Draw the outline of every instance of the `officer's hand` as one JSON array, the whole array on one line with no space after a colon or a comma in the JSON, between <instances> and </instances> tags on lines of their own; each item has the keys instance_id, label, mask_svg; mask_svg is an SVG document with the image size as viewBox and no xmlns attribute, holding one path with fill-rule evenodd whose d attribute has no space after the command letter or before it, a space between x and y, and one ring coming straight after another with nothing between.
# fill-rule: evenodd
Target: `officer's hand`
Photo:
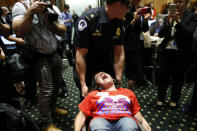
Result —
<instances>
[{"instance_id":1,"label":"officer's hand","mask_svg":"<svg viewBox=\"0 0 197 131\"><path fill-rule=\"evenodd\" d=\"M46 3L37 1L33 3L30 8L30 12L34 14L35 13L39 13L44 11L46 7Z\"/></svg>"},{"instance_id":2,"label":"officer's hand","mask_svg":"<svg viewBox=\"0 0 197 131\"><path fill-rule=\"evenodd\" d=\"M88 93L88 86L87 88L86 83L83 87L82 85L82 97L86 97Z\"/></svg>"}]
</instances>

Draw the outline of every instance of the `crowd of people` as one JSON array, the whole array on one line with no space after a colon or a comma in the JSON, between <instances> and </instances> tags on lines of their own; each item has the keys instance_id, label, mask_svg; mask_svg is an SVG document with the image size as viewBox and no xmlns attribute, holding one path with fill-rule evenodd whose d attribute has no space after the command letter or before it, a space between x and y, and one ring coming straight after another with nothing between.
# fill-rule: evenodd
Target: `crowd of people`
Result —
<instances>
[{"instance_id":1,"label":"crowd of people","mask_svg":"<svg viewBox=\"0 0 197 131\"><path fill-rule=\"evenodd\" d=\"M55 126L52 117L53 113L65 115L69 112L65 109L60 109L56 103L59 90L62 89L67 93L67 87L62 75L62 60L65 56L60 53L65 53L68 49L72 53L72 57L69 61L73 67L73 77L80 92L80 96L79 112L74 123L74 131L80 131L85 122L91 131L104 130L115 130L119 131L130 130L138 130L138 122L141 123L145 130L149 131L152 129L140 112L140 107L137 99L133 91L137 83L145 79L142 66L143 67L144 33L148 32L153 36L162 38L162 42L158 46L154 47L154 53L157 53L157 59L159 68L158 91L158 97L157 106L162 107L165 101L166 92L170 79L172 84L171 99L169 105L172 109L178 106L182 88L184 83L184 75L191 67L194 71L192 77L195 84L191 104L183 107L182 112L196 112L197 108L196 102L197 94L197 81L196 77L197 65L197 36L197 0L191 4L189 0L173 0L173 3L169 4L169 9L165 9L163 17L158 17L152 2L145 7L141 4L142 0L107 0L104 6L92 8L90 4L79 17L74 10L71 16L69 4L64 4L64 9L61 11L54 5L36 0L18 0L10 10L6 7L0 7L0 35L11 41L16 42L16 49L10 52L6 47L4 43L0 40L0 83L5 86L1 92L0 102L5 103L14 104L13 99L18 97L15 89L26 91L24 97L30 107L37 101L36 90L38 85L40 92L38 100L39 102L40 116L42 123L42 130L47 131L62 131ZM21 73L16 75L11 68L8 61L15 53L20 54L21 58L24 62L18 61L16 68L20 65L27 65ZM126 76L128 89L122 88L122 78L124 72ZM149 25L149 20L155 20L156 22Z\"/></svg>"}]
</instances>

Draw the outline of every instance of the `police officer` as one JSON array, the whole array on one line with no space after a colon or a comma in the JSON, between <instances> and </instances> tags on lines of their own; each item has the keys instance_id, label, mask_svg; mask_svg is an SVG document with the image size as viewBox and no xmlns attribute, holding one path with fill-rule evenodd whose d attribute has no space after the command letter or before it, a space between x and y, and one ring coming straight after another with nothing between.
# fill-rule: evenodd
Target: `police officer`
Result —
<instances>
[{"instance_id":1,"label":"police officer","mask_svg":"<svg viewBox=\"0 0 197 131\"><path fill-rule=\"evenodd\" d=\"M122 73L124 64L124 56L123 41L123 36L124 30L122 25L121 20L128 10L128 0L106 0L106 6L91 9L83 13L81 17L78 20L75 26L76 26L75 37L74 42L76 49L76 69L79 75L82 94L83 98L88 94L88 89L91 85L91 81L93 80L94 75L98 72L102 71L106 72L111 75L119 81L121 80Z\"/></svg>"}]
</instances>

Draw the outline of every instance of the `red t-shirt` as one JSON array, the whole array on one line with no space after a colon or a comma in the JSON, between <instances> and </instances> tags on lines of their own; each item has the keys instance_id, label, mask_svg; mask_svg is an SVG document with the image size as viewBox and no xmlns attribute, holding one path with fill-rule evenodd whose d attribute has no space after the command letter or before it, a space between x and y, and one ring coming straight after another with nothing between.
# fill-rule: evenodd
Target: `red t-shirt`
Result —
<instances>
[{"instance_id":1,"label":"red t-shirt","mask_svg":"<svg viewBox=\"0 0 197 131\"><path fill-rule=\"evenodd\" d=\"M140 107L137 99L135 95L131 90L123 88L118 88L117 91L94 91L90 92L86 98L78 105L79 109L88 116L92 116L93 118L100 117L110 120L116 120L121 118L122 117L129 117L133 118L132 116L139 112L140 111Z\"/></svg>"}]
</instances>

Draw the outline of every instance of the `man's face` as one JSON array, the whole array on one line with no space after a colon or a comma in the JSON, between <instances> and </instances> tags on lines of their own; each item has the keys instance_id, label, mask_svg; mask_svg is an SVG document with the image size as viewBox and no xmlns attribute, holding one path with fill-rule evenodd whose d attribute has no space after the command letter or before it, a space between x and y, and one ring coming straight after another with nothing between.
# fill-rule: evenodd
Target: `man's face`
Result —
<instances>
[{"instance_id":1,"label":"man's face","mask_svg":"<svg viewBox=\"0 0 197 131\"><path fill-rule=\"evenodd\" d=\"M174 0L175 5L176 3L176 8L178 12L183 12L185 9L187 5L187 4L186 0Z\"/></svg>"},{"instance_id":2,"label":"man's face","mask_svg":"<svg viewBox=\"0 0 197 131\"><path fill-rule=\"evenodd\" d=\"M95 75L95 79L96 83L104 89L107 89L113 85L113 81L112 77L108 74L104 72L100 72Z\"/></svg>"},{"instance_id":3,"label":"man's face","mask_svg":"<svg viewBox=\"0 0 197 131\"><path fill-rule=\"evenodd\" d=\"M6 9L3 9L3 11L2 15L5 16L9 13L8 12Z\"/></svg>"},{"instance_id":4,"label":"man's face","mask_svg":"<svg viewBox=\"0 0 197 131\"><path fill-rule=\"evenodd\" d=\"M118 19L122 19L126 14L128 11L128 5L120 3L119 1L116 5L115 11L116 10L115 12L114 12Z\"/></svg>"}]
</instances>

